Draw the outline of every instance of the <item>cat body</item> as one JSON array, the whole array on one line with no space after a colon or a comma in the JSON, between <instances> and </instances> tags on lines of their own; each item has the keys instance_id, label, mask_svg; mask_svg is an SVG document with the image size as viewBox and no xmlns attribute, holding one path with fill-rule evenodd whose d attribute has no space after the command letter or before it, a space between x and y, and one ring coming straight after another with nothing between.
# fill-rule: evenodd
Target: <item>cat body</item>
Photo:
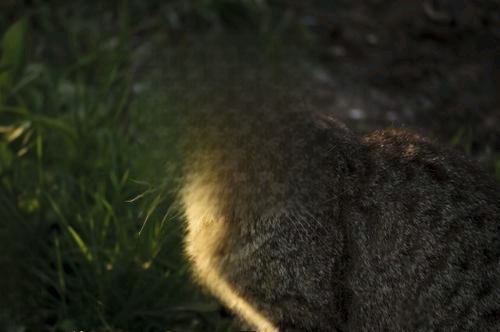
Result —
<instances>
[{"instance_id":1,"label":"cat body","mask_svg":"<svg viewBox=\"0 0 500 332\"><path fill-rule=\"evenodd\" d=\"M468 159L417 135L399 130L386 130L359 137L334 120L296 111L278 113L261 110L250 112L228 111L202 116L189 138L180 198L187 222L186 251L191 261L196 279L226 306L258 331L422 331L443 330L500 331L500 192L498 184Z\"/></svg>"}]
</instances>

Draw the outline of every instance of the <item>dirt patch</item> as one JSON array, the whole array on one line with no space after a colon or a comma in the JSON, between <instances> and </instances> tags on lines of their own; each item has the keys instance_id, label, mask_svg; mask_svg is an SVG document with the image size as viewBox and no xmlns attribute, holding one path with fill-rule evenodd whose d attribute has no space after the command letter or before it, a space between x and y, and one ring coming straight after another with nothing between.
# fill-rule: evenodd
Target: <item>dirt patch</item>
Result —
<instances>
[{"instance_id":1,"label":"dirt patch","mask_svg":"<svg viewBox=\"0 0 500 332\"><path fill-rule=\"evenodd\" d=\"M312 29L322 41L318 65L311 71L316 83L317 105L350 123L363 128L373 128L390 125L405 126L433 134L448 140L455 138L466 141L471 152L482 152L486 149L500 150L500 1L428 1L416 2L384 0L374 1L337 1L335 6L323 6L322 10L310 8L305 17Z\"/></svg>"}]
</instances>

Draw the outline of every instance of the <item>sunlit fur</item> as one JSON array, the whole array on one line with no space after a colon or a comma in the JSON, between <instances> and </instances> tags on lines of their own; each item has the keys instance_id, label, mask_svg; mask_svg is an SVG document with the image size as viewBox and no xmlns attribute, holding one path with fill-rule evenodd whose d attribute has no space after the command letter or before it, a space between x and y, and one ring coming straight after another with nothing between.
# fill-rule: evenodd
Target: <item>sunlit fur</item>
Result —
<instances>
[{"instance_id":1,"label":"sunlit fur","mask_svg":"<svg viewBox=\"0 0 500 332\"><path fill-rule=\"evenodd\" d=\"M214 191L217 186L209 181L210 172L204 175L200 174L193 176L187 181L183 196L186 218L189 220L186 250L193 263L194 270L201 282L231 310L239 314L242 318L256 326L261 331L272 332L278 329L253 307L232 287L228 283L220 269L218 262L218 257L221 253L221 243L227 235L224 218L219 209L218 197Z\"/></svg>"}]
</instances>

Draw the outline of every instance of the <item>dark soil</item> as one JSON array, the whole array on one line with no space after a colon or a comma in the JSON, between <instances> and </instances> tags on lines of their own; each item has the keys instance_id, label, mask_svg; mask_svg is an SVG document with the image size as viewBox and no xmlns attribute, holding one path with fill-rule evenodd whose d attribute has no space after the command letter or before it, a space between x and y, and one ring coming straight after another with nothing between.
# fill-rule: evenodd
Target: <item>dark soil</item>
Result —
<instances>
[{"instance_id":1,"label":"dark soil","mask_svg":"<svg viewBox=\"0 0 500 332\"><path fill-rule=\"evenodd\" d=\"M330 111L347 122L367 129L390 125L410 127L449 141L460 142L471 153L499 153L500 146L500 1L437 0L415 1L374 0L370 1L332 1L328 7L323 0L322 6L305 10L305 19L321 42L318 65L313 70L319 107Z\"/></svg>"}]
</instances>

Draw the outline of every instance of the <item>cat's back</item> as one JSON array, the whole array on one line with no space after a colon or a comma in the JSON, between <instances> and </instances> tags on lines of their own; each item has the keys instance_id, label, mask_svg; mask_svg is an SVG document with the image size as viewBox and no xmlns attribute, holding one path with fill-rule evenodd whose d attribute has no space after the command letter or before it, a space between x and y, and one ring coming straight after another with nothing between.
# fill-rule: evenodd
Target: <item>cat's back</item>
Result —
<instances>
[{"instance_id":1,"label":"cat's back","mask_svg":"<svg viewBox=\"0 0 500 332\"><path fill-rule=\"evenodd\" d=\"M351 329L428 330L500 330L500 192L498 183L467 158L414 134L399 130L384 130L365 136L361 141L370 157L365 170L365 184L361 194L351 200L344 208L344 218L350 222L351 254L351 268L348 280L353 293Z\"/></svg>"}]
</instances>

